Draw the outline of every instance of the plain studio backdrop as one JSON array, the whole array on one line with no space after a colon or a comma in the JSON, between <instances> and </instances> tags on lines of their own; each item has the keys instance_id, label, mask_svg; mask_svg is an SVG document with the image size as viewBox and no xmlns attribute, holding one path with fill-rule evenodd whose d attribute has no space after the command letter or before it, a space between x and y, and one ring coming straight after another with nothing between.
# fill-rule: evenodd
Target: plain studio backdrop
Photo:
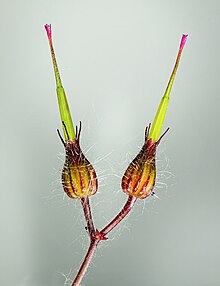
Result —
<instances>
[{"instance_id":1,"label":"plain studio backdrop","mask_svg":"<svg viewBox=\"0 0 220 286\"><path fill-rule=\"evenodd\" d=\"M169 126L170 130L159 147L157 159L158 173L156 193L159 198L154 197L138 202L130 216L109 235L109 240L100 244L82 286L112 285L121 286L137 285L162 286L220 286L220 239L219 142L220 30L220 1L109 0L13 1L1 1L1 38L0 52L1 72L1 143L0 254L0 286L56 286L69 285L76 273L85 254L89 241L84 228L85 224L79 201L67 199L59 181L64 159L64 150L55 130L61 127L56 96L54 74L44 24L51 23L53 28L54 45L62 79L67 94L75 125L82 121L81 146L97 170L100 183L98 194L90 199L96 226L100 229L119 211L127 198L120 188L120 179L128 164L143 144L145 126L152 121L165 89L174 64L182 34L189 34L174 84L163 130Z\"/></svg>"}]
</instances>

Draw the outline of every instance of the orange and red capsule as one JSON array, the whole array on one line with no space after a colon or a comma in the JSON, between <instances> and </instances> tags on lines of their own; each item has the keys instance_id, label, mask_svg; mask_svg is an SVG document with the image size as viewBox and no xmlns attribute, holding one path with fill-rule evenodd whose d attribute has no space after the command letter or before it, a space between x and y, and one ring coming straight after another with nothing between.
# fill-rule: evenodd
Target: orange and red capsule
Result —
<instances>
[{"instance_id":1,"label":"orange and red capsule","mask_svg":"<svg viewBox=\"0 0 220 286\"><path fill-rule=\"evenodd\" d=\"M155 142L154 142L149 138L150 125L146 128L145 135L145 141L143 146L141 150L138 154L133 160L130 164L125 172L124 176L123 176L121 185L123 190L130 195L134 196L137 198L143 199L147 197L151 194L153 189L155 185L156 175L156 158L155 160L156 153L156 149L160 142L162 138L166 133L169 129L169 128L165 131L161 137Z\"/></svg>"},{"instance_id":2,"label":"orange and red capsule","mask_svg":"<svg viewBox=\"0 0 220 286\"><path fill-rule=\"evenodd\" d=\"M71 198L85 198L89 196L94 195L97 191L98 187L98 183L96 173L93 167L81 150L79 142L81 130L81 121L80 123L79 132L76 127L76 136L74 140L69 140L65 143L61 137L61 139L65 147L66 154L65 163L62 172L62 182L63 188L67 195Z\"/></svg>"}]
</instances>

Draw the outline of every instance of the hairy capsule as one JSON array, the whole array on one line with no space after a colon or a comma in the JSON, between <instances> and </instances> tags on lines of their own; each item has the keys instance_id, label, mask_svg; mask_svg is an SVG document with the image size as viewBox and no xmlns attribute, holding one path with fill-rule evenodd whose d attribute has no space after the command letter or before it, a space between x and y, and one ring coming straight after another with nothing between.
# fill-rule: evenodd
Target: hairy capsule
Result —
<instances>
[{"instance_id":1,"label":"hairy capsule","mask_svg":"<svg viewBox=\"0 0 220 286\"><path fill-rule=\"evenodd\" d=\"M140 152L139 153L130 164L125 172L124 176L123 176L121 185L124 192L137 198L143 199L147 197L151 194L155 184L156 174L156 168L155 159L157 146L159 145L160 141L169 129L169 127L164 133L164 134L160 137L158 141L154 142L149 138L150 125L146 128L145 135L145 142Z\"/></svg>"},{"instance_id":2,"label":"hairy capsule","mask_svg":"<svg viewBox=\"0 0 220 286\"><path fill-rule=\"evenodd\" d=\"M78 133L76 128L76 136L74 140L69 140L68 139L66 143L61 137L59 133L59 135L65 147L66 154L65 163L62 172L62 183L65 193L71 198L79 198L77 199L85 198L89 196L94 195L97 191L98 187L98 183L96 173L92 165L87 159L83 153L80 147L79 141L81 130L81 121L79 131ZM68 138L68 133L67 136Z\"/></svg>"}]
</instances>

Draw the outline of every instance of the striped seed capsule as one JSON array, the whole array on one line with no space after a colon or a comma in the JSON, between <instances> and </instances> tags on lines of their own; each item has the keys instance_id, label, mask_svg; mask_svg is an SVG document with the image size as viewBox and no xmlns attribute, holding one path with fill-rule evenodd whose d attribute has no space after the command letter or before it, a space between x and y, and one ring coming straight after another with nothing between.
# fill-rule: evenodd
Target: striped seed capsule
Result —
<instances>
[{"instance_id":1,"label":"striped seed capsule","mask_svg":"<svg viewBox=\"0 0 220 286\"><path fill-rule=\"evenodd\" d=\"M169 128L165 131L163 135L162 135L157 142L153 142L151 138L148 138L150 128L150 124L146 129L145 134L145 142L140 152L139 153L130 164L125 172L124 176L123 176L121 184L123 191L137 198L143 199L147 197L151 194L155 184L156 174L156 165L155 163L156 149L162 138L168 130Z\"/></svg>"},{"instance_id":2,"label":"striped seed capsule","mask_svg":"<svg viewBox=\"0 0 220 286\"><path fill-rule=\"evenodd\" d=\"M79 141L81 130L81 121L79 131L78 133L76 128L76 136L74 140L69 140L68 139L66 143L61 137L59 133L59 135L65 147L66 153L66 157L64 166L62 172L62 183L65 193L71 198L81 199L93 195L97 192L98 187L98 183L96 173L91 163L87 160L80 147ZM65 126L64 124L64 129L66 129Z\"/></svg>"}]
</instances>

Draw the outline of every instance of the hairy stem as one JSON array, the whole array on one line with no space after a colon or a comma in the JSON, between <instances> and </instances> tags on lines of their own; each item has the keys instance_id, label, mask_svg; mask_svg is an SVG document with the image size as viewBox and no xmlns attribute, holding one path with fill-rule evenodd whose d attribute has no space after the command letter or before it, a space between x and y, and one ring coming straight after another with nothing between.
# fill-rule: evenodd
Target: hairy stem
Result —
<instances>
[{"instance_id":1,"label":"hairy stem","mask_svg":"<svg viewBox=\"0 0 220 286\"><path fill-rule=\"evenodd\" d=\"M93 240L95 236L95 229L92 216L91 211L89 200L89 197L85 197L87 198L82 198L81 201L84 213L85 218L87 225L87 230L89 234L90 238L90 240Z\"/></svg>"},{"instance_id":2,"label":"hairy stem","mask_svg":"<svg viewBox=\"0 0 220 286\"><path fill-rule=\"evenodd\" d=\"M105 240L108 239L104 236L107 234L116 226L119 224L122 219L126 217L127 214L131 211L133 206L137 199L133 196L129 196L127 201L122 209L118 214L107 226L103 228L100 232L96 230L95 229L93 222L90 206L89 202L89 198L85 198L81 199L81 202L83 207L86 223L87 221L87 227L90 238L90 245L86 255L78 272L74 281L73 280L72 286L79 286L82 280L91 261L94 253L98 244L101 240Z\"/></svg>"},{"instance_id":3,"label":"hairy stem","mask_svg":"<svg viewBox=\"0 0 220 286\"><path fill-rule=\"evenodd\" d=\"M127 201L122 209L114 219L105 227L101 230L100 234L103 236L104 236L110 232L126 215L130 212L133 206L137 199L137 198L133 196L129 196Z\"/></svg>"},{"instance_id":4,"label":"hairy stem","mask_svg":"<svg viewBox=\"0 0 220 286\"><path fill-rule=\"evenodd\" d=\"M96 248L99 241L100 240L91 240L90 245L85 257L77 275L76 276L75 280L73 281L72 286L79 286L84 276L91 261Z\"/></svg>"}]
</instances>

